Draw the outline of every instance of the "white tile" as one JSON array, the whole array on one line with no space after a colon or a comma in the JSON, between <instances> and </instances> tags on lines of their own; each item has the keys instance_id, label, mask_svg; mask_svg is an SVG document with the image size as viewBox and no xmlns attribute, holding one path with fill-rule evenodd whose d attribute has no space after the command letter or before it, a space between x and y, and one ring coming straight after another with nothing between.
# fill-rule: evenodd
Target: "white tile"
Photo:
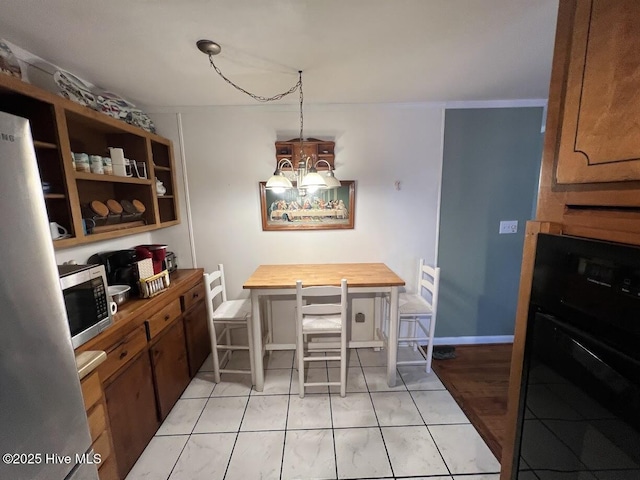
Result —
<instances>
[{"instance_id":1,"label":"white tile","mask_svg":"<svg viewBox=\"0 0 640 480\"><path fill-rule=\"evenodd\" d=\"M340 429L334 430L335 445L338 475L339 479L352 478L383 477L393 475L379 428L356 428L354 429Z\"/></svg>"},{"instance_id":2,"label":"white tile","mask_svg":"<svg viewBox=\"0 0 640 480\"><path fill-rule=\"evenodd\" d=\"M293 363L295 351L290 350L286 351L270 351L264 358L264 369L279 369L281 368L290 369L293 367Z\"/></svg>"},{"instance_id":3,"label":"white tile","mask_svg":"<svg viewBox=\"0 0 640 480\"><path fill-rule=\"evenodd\" d=\"M313 394L311 395L306 395L303 399L296 395L290 395L288 418L287 423L287 430L298 429L314 429L331 428L331 408L328 394Z\"/></svg>"},{"instance_id":4,"label":"white tile","mask_svg":"<svg viewBox=\"0 0 640 480\"><path fill-rule=\"evenodd\" d=\"M453 476L454 480L499 480L500 476L500 474L495 473L497 474L487 474L475 475Z\"/></svg>"},{"instance_id":5,"label":"white tile","mask_svg":"<svg viewBox=\"0 0 640 480\"><path fill-rule=\"evenodd\" d=\"M222 368L229 369L250 369L250 358L248 350L243 350L239 351L234 351L232 354L230 359L223 364ZM224 350L219 350L218 352L220 359L224 353Z\"/></svg>"},{"instance_id":6,"label":"white tile","mask_svg":"<svg viewBox=\"0 0 640 480\"><path fill-rule=\"evenodd\" d=\"M469 423L469 420L448 391L444 390L439 390L435 391L412 391L411 394L424 420L427 425L438 424Z\"/></svg>"},{"instance_id":7,"label":"white tile","mask_svg":"<svg viewBox=\"0 0 640 480\"><path fill-rule=\"evenodd\" d=\"M214 371L213 364L212 354L209 354L209 355L205 361L204 361L202 366L200 367L199 372L212 372Z\"/></svg>"},{"instance_id":8,"label":"white tile","mask_svg":"<svg viewBox=\"0 0 640 480\"><path fill-rule=\"evenodd\" d=\"M237 432L239 428L249 397L213 397L208 400L203 412L195 426L193 433Z\"/></svg>"},{"instance_id":9,"label":"white tile","mask_svg":"<svg viewBox=\"0 0 640 480\"><path fill-rule=\"evenodd\" d=\"M309 368L305 373L305 383L316 382L328 382L328 373L326 368ZM297 395L299 392L299 383L298 370L293 370L291 385L291 394ZM305 387L305 394L324 393L328 393L329 391L328 386L313 386L311 387Z\"/></svg>"},{"instance_id":10,"label":"white tile","mask_svg":"<svg viewBox=\"0 0 640 480\"><path fill-rule=\"evenodd\" d=\"M407 427L382 427L382 434L390 457L393 470L395 476L434 475L445 475L449 472L426 426L411 426Z\"/></svg>"},{"instance_id":11,"label":"white tile","mask_svg":"<svg viewBox=\"0 0 640 480\"><path fill-rule=\"evenodd\" d=\"M425 425L409 393L405 392L383 392L371 393L371 397L380 426L420 425Z\"/></svg>"},{"instance_id":12,"label":"white tile","mask_svg":"<svg viewBox=\"0 0 640 480\"><path fill-rule=\"evenodd\" d=\"M215 385L213 372L200 372L193 378L181 396L182 399L189 398L208 398L211 394Z\"/></svg>"},{"instance_id":13,"label":"white tile","mask_svg":"<svg viewBox=\"0 0 640 480\"><path fill-rule=\"evenodd\" d=\"M331 409L334 428L363 427L377 426L378 424L369 393L352 393L343 398L337 395L331 395Z\"/></svg>"},{"instance_id":14,"label":"white tile","mask_svg":"<svg viewBox=\"0 0 640 480\"><path fill-rule=\"evenodd\" d=\"M211 395L212 397L235 396L247 396L251 393L252 384L250 375L241 374L223 373L221 376L221 383L216 384Z\"/></svg>"},{"instance_id":15,"label":"white tile","mask_svg":"<svg viewBox=\"0 0 640 480\"><path fill-rule=\"evenodd\" d=\"M188 435L175 435L177 436L159 437L153 437L140 457L127 476L125 480L154 480L168 477L176 462L189 437Z\"/></svg>"},{"instance_id":16,"label":"white tile","mask_svg":"<svg viewBox=\"0 0 640 480\"><path fill-rule=\"evenodd\" d=\"M367 385L370 392L393 391L406 391L407 389L399 375L397 377L396 385L393 387L389 387L387 381L387 367L362 367Z\"/></svg>"},{"instance_id":17,"label":"white tile","mask_svg":"<svg viewBox=\"0 0 640 480\"><path fill-rule=\"evenodd\" d=\"M346 393L364 392L368 392L368 390L363 371L359 366L349 366L347 368ZM329 368L328 371L329 377L329 381L334 382L340 382L340 368ZM330 386L330 393L340 393L340 387L338 386Z\"/></svg>"},{"instance_id":18,"label":"white tile","mask_svg":"<svg viewBox=\"0 0 640 480\"><path fill-rule=\"evenodd\" d=\"M475 429L470 423L464 425L433 425L428 427L442 456L452 474L477 473L498 473L501 466Z\"/></svg>"},{"instance_id":19,"label":"white tile","mask_svg":"<svg viewBox=\"0 0 640 480\"><path fill-rule=\"evenodd\" d=\"M400 375L408 390L445 390L445 387L437 376L433 371L430 373L426 373L424 366L401 366L397 368Z\"/></svg>"},{"instance_id":20,"label":"white tile","mask_svg":"<svg viewBox=\"0 0 640 480\"><path fill-rule=\"evenodd\" d=\"M376 351L372 348L358 348L357 352L361 366L366 367L382 367L387 365L387 354L386 350L382 350Z\"/></svg>"},{"instance_id":21,"label":"white tile","mask_svg":"<svg viewBox=\"0 0 640 480\"><path fill-rule=\"evenodd\" d=\"M522 434L522 455L529 467L533 469L550 469L560 471L566 471L579 470L583 468L579 458L554 434L540 421L535 419L525 419Z\"/></svg>"},{"instance_id":22,"label":"white tile","mask_svg":"<svg viewBox=\"0 0 640 480\"><path fill-rule=\"evenodd\" d=\"M280 474L285 433L283 430L273 432L240 432L238 436L227 472L225 480L245 480L249 479L276 480L280 479Z\"/></svg>"},{"instance_id":23,"label":"white tile","mask_svg":"<svg viewBox=\"0 0 640 480\"><path fill-rule=\"evenodd\" d=\"M223 479L236 437L236 433L218 433L216 434L203 434L191 435L169 479L170 480L221 480Z\"/></svg>"},{"instance_id":24,"label":"white tile","mask_svg":"<svg viewBox=\"0 0 640 480\"><path fill-rule=\"evenodd\" d=\"M427 477L411 477L411 480L453 480L453 477L449 476L436 476L434 477L431 476Z\"/></svg>"},{"instance_id":25,"label":"white tile","mask_svg":"<svg viewBox=\"0 0 640 480\"><path fill-rule=\"evenodd\" d=\"M287 431L286 436L281 480L306 479L327 479L336 478L336 469L334 452L333 435L330 429L312 430Z\"/></svg>"},{"instance_id":26,"label":"white tile","mask_svg":"<svg viewBox=\"0 0 640 480\"><path fill-rule=\"evenodd\" d=\"M205 406L207 399L179 399L174 406L155 435L169 435L188 434L192 433L193 429Z\"/></svg>"},{"instance_id":27,"label":"white tile","mask_svg":"<svg viewBox=\"0 0 640 480\"><path fill-rule=\"evenodd\" d=\"M347 349L347 367L360 367L360 363L356 349ZM335 360L333 361L327 361L327 366L330 368L340 368L340 361Z\"/></svg>"},{"instance_id":28,"label":"white tile","mask_svg":"<svg viewBox=\"0 0 640 480\"><path fill-rule=\"evenodd\" d=\"M424 361L425 359L421 352L419 348L415 351L412 347L402 346L398 348L397 355L397 361ZM426 366L422 366L423 370Z\"/></svg>"},{"instance_id":29,"label":"white tile","mask_svg":"<svg viewBox=\"0 0 640 480\"><path fill-rule=\"evenodd\" d=\"M289 395L268 395L266 396L254 396L250 397L242 422L241 431L276 430L284 430L286 425Z\"/></svg>"},{"instance_id":30,"label":"white tile","mask_svg":"<svg viewBox=\"0 0 640 480\"><path fill-rule=\"evenodd\" d=\"M263 392L258 392L254 389L251 393L251 395L276 395L289 394L291 386L291 378L292 370L288 369L273 369L264 371L265 376Z\"/></svg>"}]
</instances>

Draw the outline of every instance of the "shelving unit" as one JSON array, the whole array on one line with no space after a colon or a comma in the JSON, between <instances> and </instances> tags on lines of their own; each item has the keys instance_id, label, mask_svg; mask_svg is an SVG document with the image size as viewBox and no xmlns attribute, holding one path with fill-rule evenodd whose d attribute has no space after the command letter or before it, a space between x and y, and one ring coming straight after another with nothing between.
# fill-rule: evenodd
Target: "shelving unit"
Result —
<instances>
[{"instance_id":1,"label":"shelving unit","mask_svg":"<svg viewBox=\"0 0 640 480\"><path fill-rule=\"evenodd\" d=\"M44 196L49 220L54 221L67 228L72 237L54 241L54 248L62 248L144 232L178 224L180 220L175 187L175 173L172 144L169 140L85 107L7 75L0 75L0 111L24 117L30 121L35 151L42 181L50 184L51 188ZM109 199L122 200L138 200L143 203L146 209L142 217L143 225L134 222L118 224L113 231L86 234L83 228L83 206L95 200L105 202ZM140 178L98 174L76 171L73 165L72 152L104 156L109 156L109 147L123 148L125 157L145 165L148 178ZM166 196L157 196L156 179L161 180L167 189Z\"/></svg>"},{"instance_id":2,"label":"shelving unit","mask_svg":"<svg viewBox=\"0 0 640 480\"><path fill-rule=\"evenodd\" d=\"M313 138L309 138L302 142L302 150L304 155L312 157L316 161L321 160L325 160L330 164L332 169L334 168L335 150L335 142L331 141L325 141ZM295 170L300 160L300 140L297 138L286 141L281 141L275 142L276 154L277 163L284 159L289 159L292 163ZM319 171L328 169L325 163L321 163L317 168ZM283 166L283 170L286 171L292 170L287 166Z\"/></svg>"}]
</instances>

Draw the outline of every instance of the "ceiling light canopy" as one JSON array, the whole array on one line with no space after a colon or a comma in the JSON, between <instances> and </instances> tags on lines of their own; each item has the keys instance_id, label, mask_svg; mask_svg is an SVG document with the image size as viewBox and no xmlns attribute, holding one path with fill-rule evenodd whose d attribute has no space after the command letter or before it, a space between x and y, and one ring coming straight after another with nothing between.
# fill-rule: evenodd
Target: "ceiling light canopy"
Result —
<instances>
[{"instance_id":1,"label":"ceiling light canopy","mask_svg":"<svg viewBox=\"0 0 640 480\"><path fill-rule=\"evenodd\" d=\"M291 161L287 159L283 159L278 162L275 172L266 183L266 189L283 190L297 188L302 196L307 190L314 191L319 188L336 188L340 186L340 181L336 178L329 162L323 159L317 161L303 152L303 128L304 124L303 113L303 102L302 71L298 71L298 82L287 91L270 97L256 95L240 87L223 75L223 74L213 61L213 57L221 52L221 46L215 42L205 39L196 41L197 48L209 57L210 64L219 75L228 83L238 90L260 102L269 102L278 100L294 92L299 90L299 101L300 133L299 137L300 159L298 166L294 167ZM282 167L287 164L295 175L296 188L292 182L285 174ZM324 161L328 167L327 177L318 174L316 166Z\"/></svg>"}]
</instances>

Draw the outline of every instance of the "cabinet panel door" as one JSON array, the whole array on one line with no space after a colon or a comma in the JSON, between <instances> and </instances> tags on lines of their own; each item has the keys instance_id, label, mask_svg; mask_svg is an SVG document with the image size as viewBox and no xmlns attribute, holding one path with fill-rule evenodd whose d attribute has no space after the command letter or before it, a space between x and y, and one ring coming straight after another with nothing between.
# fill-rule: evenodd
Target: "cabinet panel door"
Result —
<instances>
[{"instance_id":1,"label":"cabinet panel door","mask_svg":"<svg viewBox=\"0 0 640 480\"><path fill-rule=\"evenodd\" d=\"M211 352L211 344L208 326L206 306L206 302L201 302L183 315L185 326L187 348L190 376L193 378Z\"/></svg>"},{"instance_id":2,"label":"cabinet panel door","mask_svg":"<svg viewBox=\"0 0 640 480\"><path fill-rule=\"evenodd\" d=\"M586 0L561 3L561 13L567 15L567 22L558 22L558 28L568 28L569 32L563 37L560 31L558 38L566 38L567 58L556 58L554 62L554 77L551 84L561 75L566 82L565 89L558 88L556 94L563 96L560 103L561 124L557 155L556 183L563 184L595 183L640 180L640 124L637 120L640 113L640 49L640 29L636 26L640 14L640 3L636 0ZM550 107L555 99L550 98Z\"/></svg>"},{"instance_id":3,"label":"cabinet panel door","mask_svg":"<svg viewBox=\"0 0 640 480\"><path fill-rule=\"evenodd\" d=\"M136 360L132 361L116 379L105 388L105 394L115 454L117 459L119 477L124 479L157 430L159 426L155 405L155 398L150 360L146 350Z\"/></svg>"},{"instance_id":4,"label":"cabinet panel door","mask_svg":"<svg viewBox=\"0 0 640 480\"><path fill-rule=\"evenodd\" d=\"M159 411L161 419L165 418L190 381L183 322L180 320L174 323L150 349L154 373Z\"/></svg>"}]
</instances>

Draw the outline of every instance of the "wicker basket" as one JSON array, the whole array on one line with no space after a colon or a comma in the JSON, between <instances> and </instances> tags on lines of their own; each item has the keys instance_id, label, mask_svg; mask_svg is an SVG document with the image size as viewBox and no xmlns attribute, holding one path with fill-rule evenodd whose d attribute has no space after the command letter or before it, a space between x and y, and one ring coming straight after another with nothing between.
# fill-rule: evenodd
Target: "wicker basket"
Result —
<instances>
[{"instance_id":1,"label":"wicker basket","mask_svg":"<svg viewBox=\"0 0 640 480\"><path fill-rule=\"evenodd\" d=\"M140 289L140 294L142 298L150 298L162 292L168 288L170 284L169 271L164 269L164 271L144 279L139 279Z\"/></svg>"}]
</instances>

